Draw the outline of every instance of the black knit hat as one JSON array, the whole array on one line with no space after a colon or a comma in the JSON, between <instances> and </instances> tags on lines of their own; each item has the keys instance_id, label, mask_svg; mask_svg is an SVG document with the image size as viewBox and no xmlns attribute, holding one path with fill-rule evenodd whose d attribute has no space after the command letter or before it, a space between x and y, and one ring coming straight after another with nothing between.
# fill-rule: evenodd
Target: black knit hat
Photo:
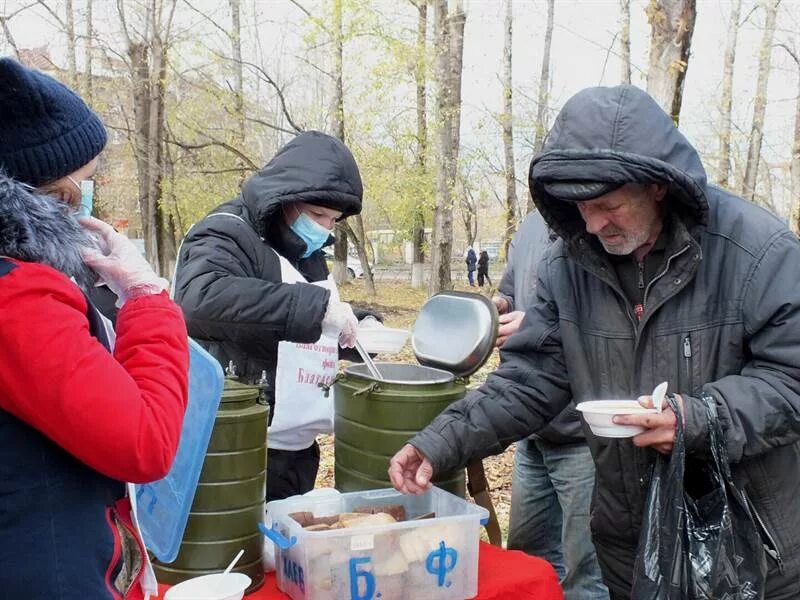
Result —
<instances>
[{"instance_id":1,"label":"black knit hat","mask_svg":"<svg viewBox=\"0 0 800 600\"><path fill-rule=\"evenodd\" d=\"M107 141L106 131L98 116L71 90L48 75L28 68L9 58L2 58L0 62L0 167L8 176L36 187L61 178L83 167L101 152Z\"/></svg>"}]
</instances>

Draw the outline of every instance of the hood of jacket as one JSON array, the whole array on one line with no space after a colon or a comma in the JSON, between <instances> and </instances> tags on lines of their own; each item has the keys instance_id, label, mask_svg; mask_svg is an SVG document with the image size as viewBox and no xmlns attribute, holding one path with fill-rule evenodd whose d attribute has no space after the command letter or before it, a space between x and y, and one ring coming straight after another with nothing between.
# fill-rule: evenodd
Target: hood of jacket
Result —
<instances>
[{"instance_id":1,"label":"hood of jacket","mask_svg":"<svg viewBox=\"0 0 800 600\"><path fill-rule=\"evenodd\" d=\"M282 147L264 167L245 181L242 188L242 198L260 234L268 238L267 231L282 205L302 201L331 208L342 212L342 218L360 213L363 193L361 177L353 155L343 142L336 138L318 131L310 131L299 135Z\"/></svg>"},{"instance_id":2,"label":"hood of jacket","mask_svg":"<svg viewBox=\"0 0 800 600\"><path fill-rule=\"evenodd\" d=\"M585 231L585 224L573 202L560 200L548 194L542 184L552 182L583 181L589 182L640 183L665 182L668 186L668 211L682 220L689 233L697 239L706 225L708 211L706 174L697 152L650 95L635 86L621 85L614 87L597 87L585 89L568 100L559 114L539 154L532 161L529 172L529 186L535 203L550 227L573 249L583 238L597 247L595 237Z\"/></svg>"},{"instance_id":3,"label":"hood of jacket","mask_svg":"<svg viewBox=\"0 0 800 600\"><path fill-rule=\"evenodd\" d=\"M84 291L89 290L96 278L94 273L81 259L80 248L94 245L92 238L69 213L69 207L49 196L37 194L28 186L6 176L0 172L0 255L24 261L45 264L73 278Z\"/></svg>"}]
</instances>

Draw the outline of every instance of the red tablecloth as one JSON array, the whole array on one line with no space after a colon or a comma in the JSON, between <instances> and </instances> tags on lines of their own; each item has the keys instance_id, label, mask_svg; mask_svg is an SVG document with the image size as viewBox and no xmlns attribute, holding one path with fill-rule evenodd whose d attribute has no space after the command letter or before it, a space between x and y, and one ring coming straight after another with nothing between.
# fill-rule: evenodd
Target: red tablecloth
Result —
<instances>
[{"instance_id":1,"label":"red tablecloth","mask_svg":"<svg viewBox=\"0 0 800 600\"><path fill-rule=\"evenodd\" d=\"M506 551L481 541L479 551L478 600L563 600L563 594L555 571L549 563L542 559L530 556L518 551ZM248 600L285 600L289 597L278 590L274 573L268 573L264 585L257 591L245 597ZM162 596L169 586L161 585L160 590Z\"/></svg>"}]
</instances>

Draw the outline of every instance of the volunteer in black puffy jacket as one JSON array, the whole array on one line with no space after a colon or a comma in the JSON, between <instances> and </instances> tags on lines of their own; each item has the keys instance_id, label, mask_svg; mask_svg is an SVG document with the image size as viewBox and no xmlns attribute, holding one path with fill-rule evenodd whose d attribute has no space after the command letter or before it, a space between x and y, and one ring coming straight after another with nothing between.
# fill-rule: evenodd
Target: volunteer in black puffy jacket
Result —
<instances>
[{"instance_id":1,"label":"volunteer in black puffy jacket","mask_svg":"<svg viewBox=\"0 0 800 600\"><path fill-rule=\"evenodd\" d=\"M232 360L241 379L254 384L266 373L271 411L268 439L267 500L277 499L312 490L320 460L316 435L332 431L333 415L332 394L326 397L319 385L331 382L336 373L339 347L353 347L358 319L349 304L340 301L320 248L333 243L332 229L337 220L360 213L363 189L359 171L351 152L340 140L316 131L303 133L282 147L266 166L245 181L240 196L216 208L189 231L179 254L174 293L185 314L189 333L225 366Z\"/></svg>"}]
</instances>

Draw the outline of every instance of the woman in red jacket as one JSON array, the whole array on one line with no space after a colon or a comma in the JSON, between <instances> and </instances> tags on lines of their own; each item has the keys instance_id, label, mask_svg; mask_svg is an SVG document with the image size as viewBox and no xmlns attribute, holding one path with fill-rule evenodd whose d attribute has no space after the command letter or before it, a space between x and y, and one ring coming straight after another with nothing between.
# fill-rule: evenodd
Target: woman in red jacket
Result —
<instances>
[{"instance_id":1,"label":"woman in red jacket","mask_svg":"<svg viewBox=\"0 0 800 600\"><path fill-rule=\"evenodd\" d=\"M58 203L45 196L36 196L11 179L0 177L0 314L0 588L7 597L37 599L138 598L144 555L142 544L130 518L130 507L123 482L148 482L166 475L176 452L187 396L188 348L183 316L164 291L168 282L156 276L129 240L98 220L88 219L83 225L97 236L99 249L84 250L86 263L112 287L122 301L113 352L98 314L74 280L86 282L90 273L80 265L81 246L91 243L76 221L64 215Z\"/></svg>"},{"instance_id":2,"label":"woman in red jacket","mask_svg":"<svg viewBox=\"0 0 800 600\"><path fill-rule=\"evenodd\" d=\"M0 86L0 121L11 114L15 123L0 123L0 587L3 597L50 600L143 598L140 582L146 558L125 491L125 482L149 482L165 476L176 453L188 391L188 351L186 331L181 311L166 295L167 282L155 274L130 241L99 220L88 218L77 221L57 192L36 183L36 187L53 195L41 195L6 174L50 172L52 185L69 179L102 149L106 136L96 116L73 94L51 79L0 59L0 75L11 73L14 85ZM115 340L87 295L98 277L117 295L119 308ZM29 111L14 112L18 98L26 99Z\"/></svg>"}]
</instances>

